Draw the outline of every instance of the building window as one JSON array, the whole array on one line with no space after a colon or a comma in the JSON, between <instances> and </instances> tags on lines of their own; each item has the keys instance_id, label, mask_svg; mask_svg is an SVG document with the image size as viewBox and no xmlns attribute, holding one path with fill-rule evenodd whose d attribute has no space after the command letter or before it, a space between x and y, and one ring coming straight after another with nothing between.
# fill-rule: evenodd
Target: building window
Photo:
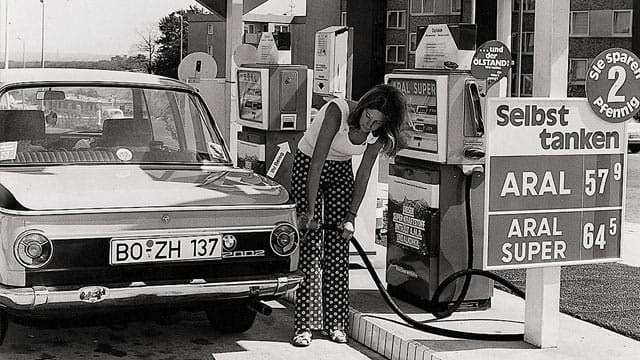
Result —
<instances>
[{"instance_id":1,"label":"building window","mask_svg":"<svg viewBox=\"0 0 640 360\"><path fill-rule=\"evenodd\" d=\"M207 53L212 56L214 55L214 53L213 46L208 46L207 49Z\"/></svg>"},{"instance_id":2,"label":"building window","mask_svg":"<svg viewBox=\"0 0 640 360\"><path fill-rule=\"evenodd\" d=\"M255 28L255 24L245 24L244 27L244 31L245 33L254 34L256 33Z\"/></svg>"},{"instance_id":3,"label":"building window","mask_svg":"<svg viewBox=\"0 0 640 360\"><path fill-rule=\"evenodd\" d=\"M343 26L347 26L347 12L341 12L340 25Z\"/></svg>"},{"instance_id":4,"label":"building window","mask_svg":"<svg viewBox=\"0 0 640 360\"><path fill-rule=\"evenodd\" d=\"M213 35L214 33L214 31L213 24L207 24L207 34L209 35Z\"/></svg>"},{"instance_id":5,"label":"building window","mask_svg":"<svg viewBox=\"0 0 640 360\"><path fill-rule=\"evenodd\" d=\"M401 64L405 62L405 46L403 45L389 45L387 46L386 47L386 62L389 63L396 63Z\"/></svg>"},{"instance_id":6,"label":"building window","mask_svg":"<svg viewBox=\"0 0 640 360\"><path fill-rule=\"evenodd\" d=\"M533 54L534 50L534 32L523 32L522 45L520 49L521 53L526 54ZM512 36L512 48L516 54L518 52L519 40L518 33L513 31Z\"/></svg>"},{"instance_id":7,"label":"building window","mask_svg":"<svg viewBox=\"0 0 640 360\"><path fill-rule=\"evenodd\" d=\"M434 14L435 12L435 0L411 0L411 14L417 15L422 14Z\"/></svg>"},{"instance_id":8,"label":"building window","mask_svg":"<svg viewBox=\"0 0 640 360\"><path fill-rule=\"evenodd\" d=\"M523 11L532 12L536 11L535 10L535 0L522 0ZM513 7L513 11L520 11L520 4L521 0L514 0Z\"/></svg>"},{"instance_id":9,"label":"building window","mask_svg":"<svg viewBox=\"0 0 640 360\"><path fill-rule=\"evenodd\" d=\"M277 32L290 32L289 27L289 25L281 25L278 24L274 25L274 31Z\"/></svg>"},{"instance_id":10,"label":"building window","mask_svg":"<svg viewBox=\"0 0 640 360\"><path fill-rule=\"evenodd\" d=\"M410 53L414 53L416 51L417 47L417 34L415 33L410 33L409 36L409 41L410 47L409 51Z\"/></svg>"},{"instance_id":11,"label":"building window","mask_svg":"<svg viewBox=\"0 0 640 360\"><path fill-rule=\"evenodd\" d=\"M533 75L531 74L521 74L521 82L520 86L521 90L520 96L532 96L533 90Z\"/></svg>"},{"instance_id":12,"label":"building window","mask_svg":"<svg viewBox=\"0 0 640 360\"><path fill-rule=\"evenodd\" d=\"M589 30L589 11L571 11L570 14L570 36L588 36Z\"/></svg>"},{"instance_id":13,"label":"building window","mask_svg":"<svg viewBox=\"0 0 640 360\"><path fill-rule=\"evenodd\" d=\"M613 35L631 35L631 30L632 14L631 10L613 10Z\"/></svg>"},{"instance_id":14,"label":"building window","mask_svg":"<svg viewBox=\"0 0 640 360\"><path fill-rule=\"evenodd\" d=\"M462 4L462 0L451 0L451 13L454 14L460 14L461 12Z\"/></svg>"},{"instance_id":15,"label":"building window","mask_svg":"<svg viewBox=\"0 0 640 360\"><path fill-rule=\"evenodd\" d=\"M522 44L522 48L521 50L524 55L524 53L533 54L534 50L534 33L532 32L525 32L523 33Z\"/></svg>"},{"instance_id":16,"label":"building window","mask_svg":"<svg viewBox=\"0 0 640 360\"><path fill-rule=\"evenodd\" d=\"M387 14L387 28L390 29L404 29L405 27L405 11L388 11Z\"/></svg>"},{"instance_id":17,"label":"building window","mask_svg":"<svg viewBox=\"0 0 640 360\"><path fill-rule=\"evenodd\" d=\"M570 68L569 81L582 81L586 80L586 74L588 66L588 59L570 59Z\"/></svg>"}]
</instances>

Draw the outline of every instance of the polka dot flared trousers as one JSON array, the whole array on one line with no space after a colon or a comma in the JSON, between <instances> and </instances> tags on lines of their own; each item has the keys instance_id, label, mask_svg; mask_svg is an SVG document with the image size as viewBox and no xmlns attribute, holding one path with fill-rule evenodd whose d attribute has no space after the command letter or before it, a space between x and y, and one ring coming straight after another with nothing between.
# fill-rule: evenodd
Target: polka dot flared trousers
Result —
<instances>
[{"instance_id":1,"label":"polka dot flared trousers","mask_svg":"<svg viewBox=\"0 0 640 360\"><path fill-rule=\"evenodd\" d=\"M329 330L340 329L347 331L348 319L349 287L349 241L341 237L341 234L334 230L310 231L306 239L301 242L299 268L305 275L297 291L294 326L296 331L307 330ZM326 160L321 174L319 190L314 213L315 219L325 224L340 224L347 215L351 203L353 187L352 161L336 161ZM310 168L311 158L299 151L295 155L292 181L293 197L296 203L296 210L299 214L307 212L307 196L306 192L307 176Z\"/></svg>"}]
</instances>

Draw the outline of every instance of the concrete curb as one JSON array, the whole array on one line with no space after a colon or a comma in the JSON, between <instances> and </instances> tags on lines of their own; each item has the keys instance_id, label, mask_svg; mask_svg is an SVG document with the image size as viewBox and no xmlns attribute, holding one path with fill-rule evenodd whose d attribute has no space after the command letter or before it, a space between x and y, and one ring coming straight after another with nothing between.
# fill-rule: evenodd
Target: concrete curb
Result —
<instances>
[{"instance_id":1,"label":"concrete curb","mask_svg":"<svg viewBox=\"0 0 640 360\"><path fill-rule=\"evenodd\" d=\"M368 319L366 315L350 307L349 310L349 337L386 358L392 360L446 360L439 356L430 348L418 342L411 340L407 340L381 327ZM292 304L295 304L295 291L290 291L282 298Z\"/></svg>"},{"instance_id":2,"label":"concrete curb","mask_svg":"<svg viewBox=\"0 0 640 360\"><path fill-rule=\"evenodd\" d=\"M418 342L411 340L407 340L391 332L368 320L366 314L363 314L350 307L349 322L349 336L353 339L388 359L395 360L444 360L436 355L434 351L428 347Z\"/></svg>"}]
</instances>

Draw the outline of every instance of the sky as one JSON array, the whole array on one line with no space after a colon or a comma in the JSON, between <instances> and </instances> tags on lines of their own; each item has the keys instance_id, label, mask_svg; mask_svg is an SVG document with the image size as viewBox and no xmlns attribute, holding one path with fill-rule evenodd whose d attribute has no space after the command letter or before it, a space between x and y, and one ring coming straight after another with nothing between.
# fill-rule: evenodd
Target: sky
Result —
<instances>
[{"instance_id":1,"label":"sky","mask_svg":"<svg viewBox=\"0 0 640 360\"><path fill-rule=\"evenodd\" d=\"M136 31L141 31L151 24L157 24L160 19L177 10L186 9L191 5L200 5L194 0L44 0L45 16L45 60L69 60L70 55L75 58L80 54L87 54L86 59L100 55L104 58L115 55L131 54L135 44L141 40ZM25 56L27 61L40 60L42 5L40 0L0 0L0 52L4 60L4 49L5 27L4 22L5 2L8 1L9 11L8 40L10 60L21 61L23 41L18 39L20 35L24 38Z\"/></svg>"}]
</instances>

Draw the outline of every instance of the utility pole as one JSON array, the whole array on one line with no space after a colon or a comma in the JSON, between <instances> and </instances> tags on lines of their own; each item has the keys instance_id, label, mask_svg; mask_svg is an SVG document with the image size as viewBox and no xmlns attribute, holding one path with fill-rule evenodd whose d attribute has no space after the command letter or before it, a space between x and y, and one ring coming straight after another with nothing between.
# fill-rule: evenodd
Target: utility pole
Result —
<instances>
[{"instance_id":1,"label":"utility pole","mask_svg":"<svg viewBox=\"0 0 640 360\"><path fill-rule=\"evenodd\" d=\"M9 68L9 57L8 53L9 49L8 45L9 33L8 25L9 21L9 0L5 0L5 11L4 18L5 22L4 27L5 27L4 40L4 53L5 57L4 59L5 65L4 63L4 68L7 69Z\"/></svg>"},{"instance_id":2,"label":"utility pole","mask_svg":"<svg viewBox=\"0 0 640 360\"><path fill-rule=\"evenodd\" d=\"M632 51L636 56L640 56L640 1L633 1L633 5L632 32Z\"/></svg>"},{"instance_id":3,"label":"utility pole","mask_svg":"<svg viewBox=\"0 0 640 360\"><path fill-rule=\"evenodd\" d=\"M179 56L180 62L183 58L183 15L178 13L175 13L174 16L180 18L180 54Z\"/></svg>"},{"instance_id":4,"label":"utility pole","mask_svg":"<svg viewBox=\"0 0 640 360\"><path fill-rule=\"evenodd\" d=\"M44 53L45 33L45 5L44 0L40 0L40 1L42 5L42 10L41 31L41 67L44 68L45 66L44 57Z\"/></svg>"}]
</instances>

